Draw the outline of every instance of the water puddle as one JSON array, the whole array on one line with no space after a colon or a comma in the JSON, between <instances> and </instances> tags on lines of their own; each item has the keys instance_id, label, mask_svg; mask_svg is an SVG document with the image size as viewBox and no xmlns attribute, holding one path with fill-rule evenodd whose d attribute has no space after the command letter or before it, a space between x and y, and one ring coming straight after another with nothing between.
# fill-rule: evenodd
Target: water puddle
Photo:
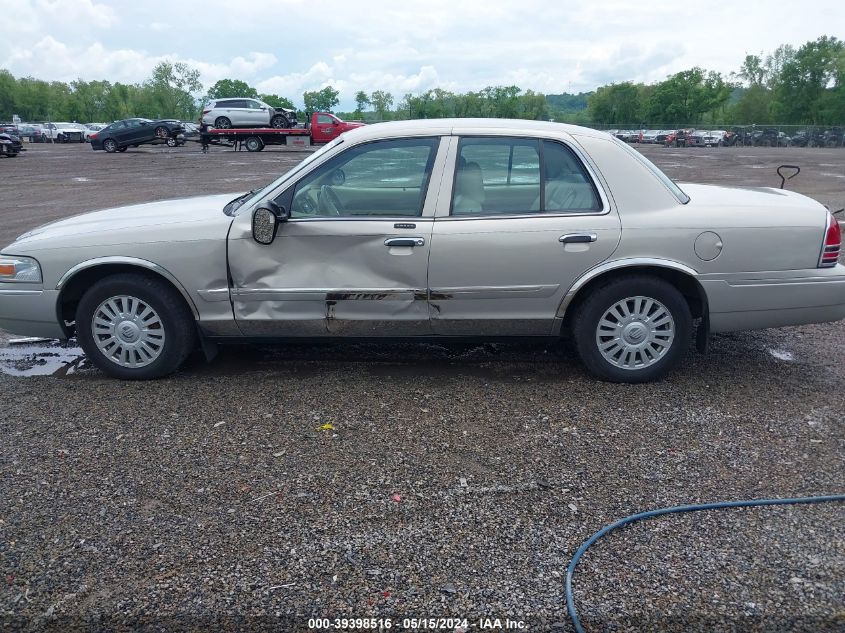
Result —
<instances>
[{"instance_id":1,"label":"water puddle","mask_svg":"<svg viewBox=\"0 0 845 633\"><path fill-rule=\"evenodd\" d=\"M64 377L75 373L79 370L86 368L88 364L83 352L74 341L63 343L55 340L33 339L13 339L8 346L0 347L0 374L15 376L55 376Z\"/></svg>"},{"instance_id":2,"label":"water puddle","mask_svg":"<svg viewBox=\"0 0 845 633\"><path fill-rule=\"evenodd\" d=\"M794 357L792 353L787 351L769 348L768 351L773 357L781 361L790 362L794 361Z\"/></svg>"}]
</instances>

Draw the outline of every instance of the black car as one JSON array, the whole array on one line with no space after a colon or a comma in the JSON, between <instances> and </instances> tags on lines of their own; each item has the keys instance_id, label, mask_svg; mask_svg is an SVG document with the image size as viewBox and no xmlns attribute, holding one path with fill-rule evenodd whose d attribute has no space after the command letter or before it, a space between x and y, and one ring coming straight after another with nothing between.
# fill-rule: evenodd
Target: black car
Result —
<instances>
[{"instance_id":1,"label":"black car","mask_svg":"<svg viewBox=\"0 0 845 633\"><path fill-rule=\"evenodd\" d=\"M24 151L22 140L19 132L16 126L12 125L0 125L0 135L3 139L3 143L4 147L3 152L6 156L15 156L22 151Z\"/></svg>"},{"instance_id":2,"label":"black car","mask_svg":"<svg viewBox=\"0 0 845 633\"><path fill-rule=\"evenodd\" d=\"M184 127L180 121L170 119L162 120L152 120L141 118L131 118L114 122L98 132L90 136L91 146L93 150L104 150L109 153L126 151L128 147L132 146L136 147L142 144L166 144L173 147L183 141Z\"/></svg>"}]
</instances>

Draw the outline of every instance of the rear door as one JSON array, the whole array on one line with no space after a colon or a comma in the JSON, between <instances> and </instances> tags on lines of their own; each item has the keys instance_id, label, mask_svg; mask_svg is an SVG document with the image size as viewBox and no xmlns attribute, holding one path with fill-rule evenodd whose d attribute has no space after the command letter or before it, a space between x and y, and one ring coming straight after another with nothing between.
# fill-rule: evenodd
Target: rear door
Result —
<instances>
[{"instance_id":1,"label":"rear door","mask_svg":"<svg viewBox=\"0 0 845 633\"><path fill-rule=\"evenodd\" d=\"M251 336L410 336L431 334L427 297L427 269L437 188L445 161L439 136L378 141L352 146L319 166L277 196L276 203L291 210L291 218L280 225L274 243L265 247L252 240L250 212L236 217L230 233L229 262L233 286L231 292L235 316L242 333Z\"/></svg>"},{"instance_id":2,"label":"rear door","mask_svg":"<svg viewBox=\"0 0 845 633\"><path fill-rule=\"evenodd\" d=\"M621 230L618 214L596 179L593 171L575 144L553 139L466 136L460 139L451 165L454 175L450 192L441 191L433 232L429 271L430 304L433 330L438 335L551 335L557 330L556 313L568 289L579 276L611 255L620 240Z\"/></svg>"}]
</instances>

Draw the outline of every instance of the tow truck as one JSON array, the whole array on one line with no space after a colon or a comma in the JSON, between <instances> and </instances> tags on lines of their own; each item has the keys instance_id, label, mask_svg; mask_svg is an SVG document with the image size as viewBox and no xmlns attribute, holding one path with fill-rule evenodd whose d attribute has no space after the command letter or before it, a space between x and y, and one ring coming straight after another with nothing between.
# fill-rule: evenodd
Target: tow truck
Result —
<instances>
[{"instance_id":1,"label":"tow truck","mask_svg":"<svg viewBox=\"0 0 845 633\"><path fill-rule=\"evenodd\" d=\"M314 112L304 127L282 128L208 128L206 132L210 137L212 143L228 143L236 146L241 145L251 152L261 151L268 145L285 145L297 147L305 147L315 144L321 144L329 142L344 132L365 125L359 122L346 122L335 115L327 112Z\"/></svg>"}]
</instances>

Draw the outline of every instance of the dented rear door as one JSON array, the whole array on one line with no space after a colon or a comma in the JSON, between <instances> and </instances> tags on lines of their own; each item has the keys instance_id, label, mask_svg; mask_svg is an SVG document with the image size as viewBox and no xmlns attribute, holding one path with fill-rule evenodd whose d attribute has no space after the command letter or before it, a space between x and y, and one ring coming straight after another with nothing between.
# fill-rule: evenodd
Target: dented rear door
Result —
<instances>
[{"instance_id":1,"label":"dented rear door","mask_svg":"<svg viewBox=\"0 0 845 633\"><path fill-rule=\"evenodd\" d=\"M233 310L241 333L250 336L410 336L431 334L427 292L427 273L434 209L443 166L440 137L424 139L401 139L350 148L305 176L287 192L292 218L280 224L275 241L267 247L252 240L250 212L236 217L230 233L229 256ZM328 204L328 198L340 202Z\"/></svg>"}]
</instances>

